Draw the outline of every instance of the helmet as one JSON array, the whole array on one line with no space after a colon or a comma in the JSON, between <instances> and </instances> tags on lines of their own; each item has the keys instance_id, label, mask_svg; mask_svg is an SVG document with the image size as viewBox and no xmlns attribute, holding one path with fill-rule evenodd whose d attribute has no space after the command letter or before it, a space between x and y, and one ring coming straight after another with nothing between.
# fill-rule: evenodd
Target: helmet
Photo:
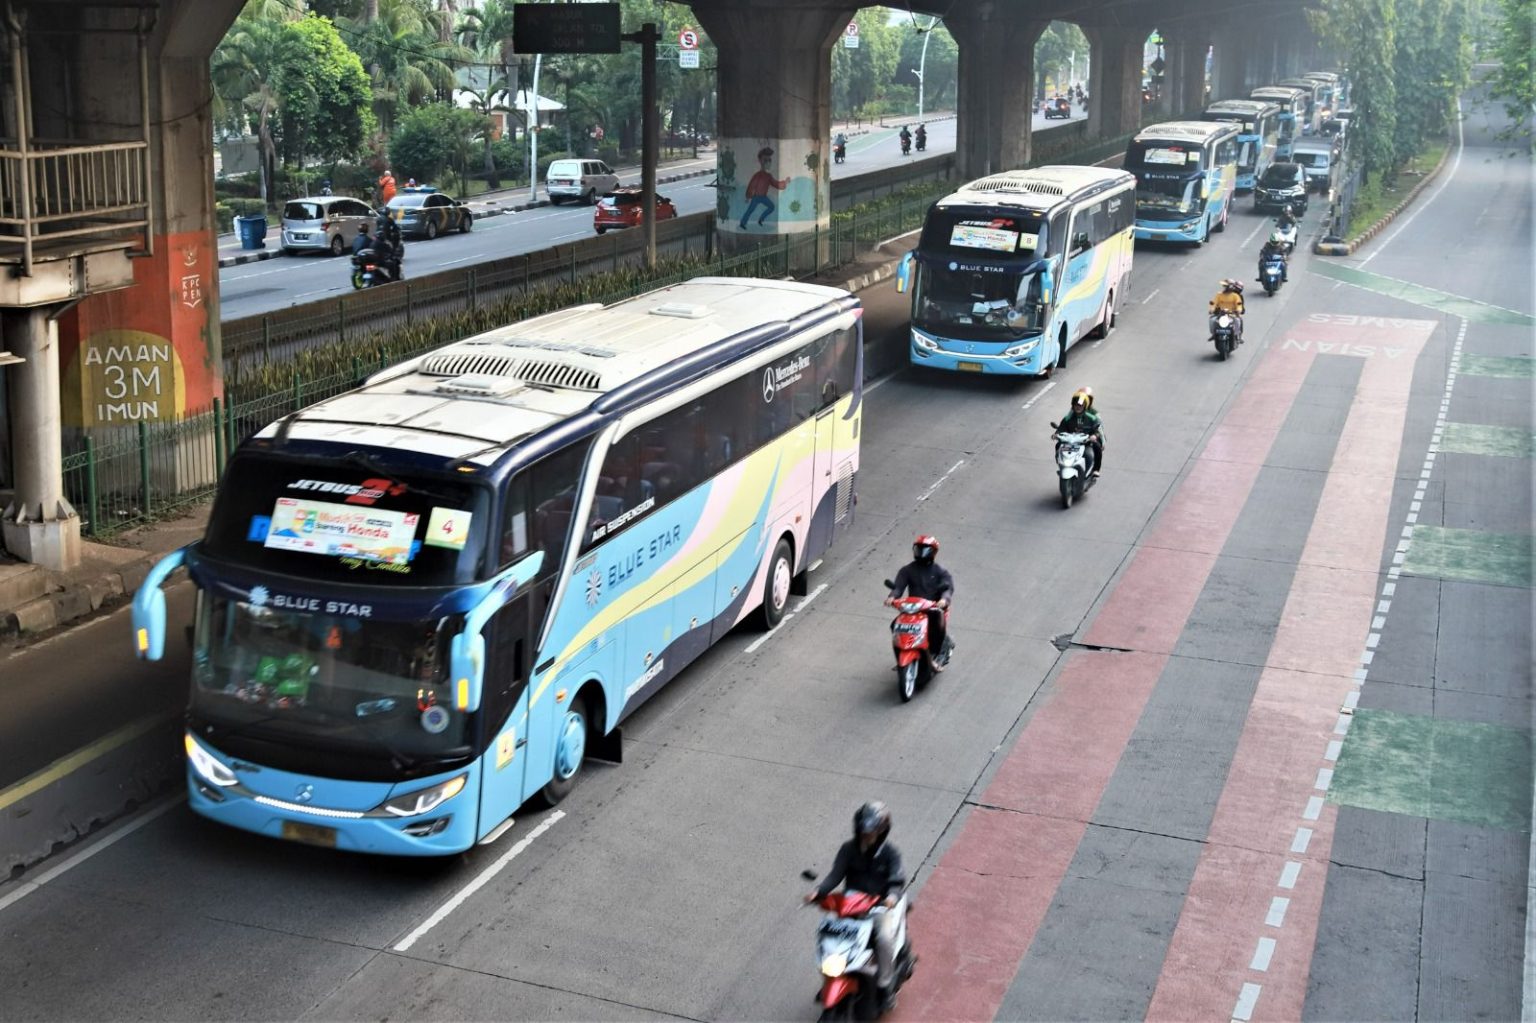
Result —
<instances>
[{"instance_id":1,"label":"helmet","mask_svg":"<svg viewBox=\"0 0 1536 1023\"><path fill-rule=\"evenodd\" d=\"M891 815L885 804L879 801L869 801L860 806L853 816L853 832L856 840L865 835L874 835L876 846L884 841L888 834L891 826Z\"/></svg>"},{"instance_id":2,"label":"helmet","mask_svg":"<svg viewBox=\"0 0 1536 1023\"><path fill-rule=\"evenodd\" d=\"M1091 387L1085 386L1078 389L1071 397L1071 404L1074 410L1088 409L1092 409L1094 401L1094 396Z\"/></svg>"},{"instance_id":3,"label":"helmet","mask_svg":"<svg viewBox=\"0 0 1536 1023\"><path fill-rule=\"evenodd\" d=\"M1228 279L1223 282L1223 289L1240 295L1243 291L1243 283L1234 279Z\"/></svg>"},{"instance_id":4,"label":"helmet","mask_svg":"<svg viewBox=\"0 0 1536 1023\"><path fill-rule=\"evenodd\" d=\"M916 537L913 544L913 557L915 561L925 565L932 564L939 548L939 541L934 535L923 534Z\"/></svg>"},{"instance_id":5,"label":"helmet","mask_svg":"<svg viewBox=\"0 0 1536 1023\"><path fill-rule=\"evenodd\" d=\"M1270 235L1269 240L1270 243L1279 245L1283 245L1285 240L1281 232L1275 231Z\"/></svg>"}]
</instances>

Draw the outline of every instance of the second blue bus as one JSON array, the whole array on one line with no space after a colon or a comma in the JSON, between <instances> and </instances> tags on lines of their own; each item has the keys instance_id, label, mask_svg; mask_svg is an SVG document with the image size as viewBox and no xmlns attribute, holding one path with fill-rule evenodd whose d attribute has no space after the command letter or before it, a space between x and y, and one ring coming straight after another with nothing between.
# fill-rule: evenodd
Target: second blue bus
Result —
<instances>
[{"instance_id":1,"label":"second blue bus","mask_svg":"<svg viewBox=\"0 0 1536 1023\"><path fill-rule=\"evenodd\" d=\"M1222 121L1240 124L1241 130L1238 138L1239 148L1236 187L1239 192L1251 192L1256 186L1257 181L1274 160L1278 144L1279 118L1280 109L1277 105L1259 100L1225 100L1209 105L1201 119L1209 121Z\"/></svg>"},{"instance_id":2,"label":"second blue bus","mask_svg":"<svg viewBox=\"0 0 1536 1023\"><path fill-rule=\"evenodd\" d=\"M1137 179L1135 234L1136 239L1205 243L1212 232L1225 230L1236 186L1240 126L1229 122L1185 121L1151 125L1141 130L1129 143L1124 167Z\"/></svg>"}]
</instances>

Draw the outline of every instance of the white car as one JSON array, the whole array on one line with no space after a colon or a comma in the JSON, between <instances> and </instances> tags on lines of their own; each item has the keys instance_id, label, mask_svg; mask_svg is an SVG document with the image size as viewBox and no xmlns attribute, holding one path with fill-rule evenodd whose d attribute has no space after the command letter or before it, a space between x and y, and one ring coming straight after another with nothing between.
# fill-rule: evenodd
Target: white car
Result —
<instances>
[{"instance_id":1,"label":"white car","mask_svg":"<svg viewBox=\"0 0 1536 1023\"><path fill-rule=\"evenodd\" d=\"M373 221L376 215L366 203L353 198L338 196L313 196L289 200L284 206L281 223L281 247L285 255L301 251L328 251L338 257L349 251L362 225Z\"/></svg>"},{"instance_id":2,"label":"white car","mask_svg":"<svg viewBox=\"0 0 1536 1023\"><path fill-rule=\"evenodd\" d=\"M576 199L588 205L595 203L597 197L613 191L619 186L619 178L604 161L593 159L560 159L550 163L546 176L546 188L551 203L558 204L567 199Z\"/></svg>"}]
</instances>

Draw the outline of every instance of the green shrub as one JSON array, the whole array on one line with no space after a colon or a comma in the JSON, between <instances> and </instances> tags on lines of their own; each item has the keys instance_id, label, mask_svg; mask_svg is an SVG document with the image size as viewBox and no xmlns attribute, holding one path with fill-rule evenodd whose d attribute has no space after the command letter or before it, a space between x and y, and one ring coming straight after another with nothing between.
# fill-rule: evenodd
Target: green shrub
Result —
<instances>
[{"instance_id":1,"label":"green shrub","mask_svg":"<svg viewBox=\"0 0 1536 1023\"><path fill-rule=\"evenodd\" d=\"M253 216L262 214L267 212L266 204L257 198L231 198L224 203L231 211L233 216Z\"/></svg>"},{"instance_id":2,"label":"green shrub","mask_svg":"<svg viewBox=\"0 0 1536 1023\"><path fill-rule=\"evenodd\" d=\"M226 202L218 202L215 206L215 216L217 232L222 234L231 232L233 228L233 222L234 212Z\"/></svg>"}]
</instances>

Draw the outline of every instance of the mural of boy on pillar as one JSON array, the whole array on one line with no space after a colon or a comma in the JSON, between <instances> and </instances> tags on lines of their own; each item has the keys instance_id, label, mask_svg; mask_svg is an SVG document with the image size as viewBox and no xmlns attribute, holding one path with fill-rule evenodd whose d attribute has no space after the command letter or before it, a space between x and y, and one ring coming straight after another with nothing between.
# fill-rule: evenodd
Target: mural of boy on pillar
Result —
<instances>
[{"instance_id":1,"label":"mural of boy on pillar","mask_svg":"<svg viewBox=\"0 0 1536 1023\"><path fill-rule=\"evenodd\" d=\"M775 205L768 195L770 188L784 190L789 183L789 178L775 179L768 169L774 154L774 149L765 146L758 151L757 156L759 170L749 179L745 191L745 196L748 201L739 223L739 228L745 230L753 211L761 207L762 211L756 222L758 226L764 226L765 219L776 211Z\"/></svg>"},{"instance_id":2,"label":"mural of boy on pillar","mask_svg":"<svg viewBox=\"0 0 1536 1023\"><path fill-rule=\"evenodd\" d=\"M130 426L139 421L168 422L209 407L222 393L217 311L209 306L215 276L212 239L206 231L158 235L153 256L134 260L136 286L87 298L60 320L61 413L64 426L77 428Z\"/></svg>"}]
</instances>

